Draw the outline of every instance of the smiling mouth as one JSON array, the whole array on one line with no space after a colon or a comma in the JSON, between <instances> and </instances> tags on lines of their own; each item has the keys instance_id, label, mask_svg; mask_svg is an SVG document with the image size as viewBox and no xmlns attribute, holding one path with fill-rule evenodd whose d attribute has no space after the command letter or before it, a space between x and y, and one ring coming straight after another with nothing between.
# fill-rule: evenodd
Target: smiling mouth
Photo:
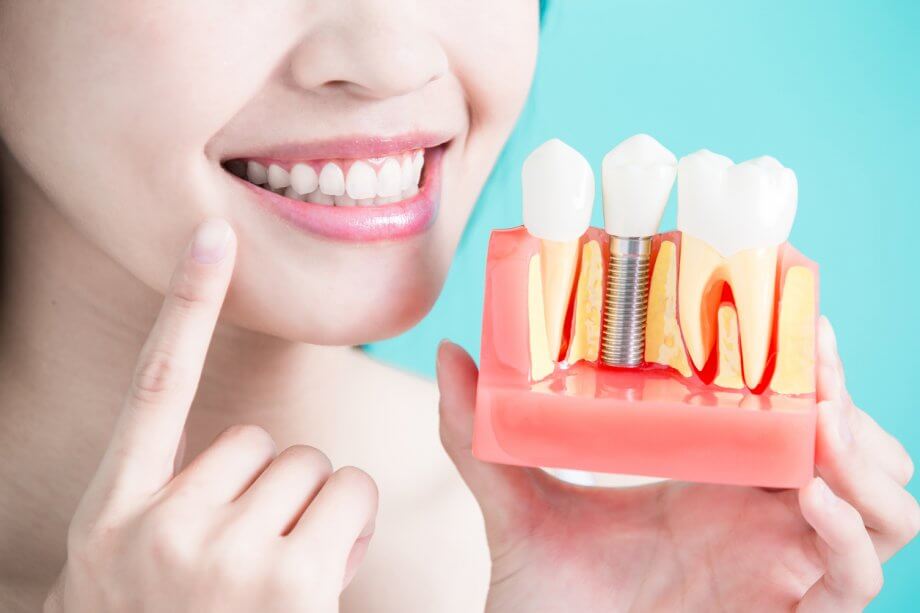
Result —
<instances>
[{"instance_id":1,"label":"smiling mouth","mask_svg":"<svg viewBox=\"0 0 920 613\"><path fill-rule=\"evenodd\" d=\"M402 142L350 140L338 147L330 145L306 149L294 148L267 152L263 155L231 158L221 165L253 194L262 206L302 230L328 238L349 241L372 241L397 239L421 233L429 227L435 218L440 190L440 163L445 143L424 147L417 139ZM354 153L361 150L372 152L374 157L317 157L322 151Z\"/></svg>"}]
</instances>

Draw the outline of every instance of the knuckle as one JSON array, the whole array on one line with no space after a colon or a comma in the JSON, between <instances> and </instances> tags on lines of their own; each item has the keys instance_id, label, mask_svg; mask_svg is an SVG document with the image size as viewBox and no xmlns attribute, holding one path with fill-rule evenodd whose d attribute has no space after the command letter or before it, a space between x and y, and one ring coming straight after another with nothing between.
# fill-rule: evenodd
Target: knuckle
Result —
<instances>
[{"instance_id":1,"label":"knuckle","mask_svg":"<svg viewBox=\"0 0 920 613\"><path fill-rule=\"evenodd\" d=\"M203 275L199 272L193 271L182 267L174 276L169 290L168 299L175 310L180 311L194 311L211 303L211 299Z\"/></svg>"},{"instance_id":2,"label":"knuckle","mask_svg":"<svg viewBox=\"0 0 920 613\"><path fill-rule=\"evenodd\" d=\"M145 404L156 402L171 389L175 388L181 375L174 356L168 352L161 350L154 350L142 356L135 371L132 388L133 400Z\"/></svg>"},{"instance_id":3,"label":"knuckle","mask_svg":"<svg viewBox=\"0 0 920 613\"><path fill-rule=\"evenodd\" d=\"M884 585L884 578L881 566L877 564L872 567L872 569L866 572L862 587L863 593L869 602L879 595Z\"/></svg>"},{"instance_id":4,"label":"knuckle","mask_svg":"<svg viewBox=\"0 0 920 613\"><path fill-rule=\"evenodd\" d=\"M98 563L110 556L115 551L117 538L115 527L100 521L95 521L87 525L74 523L68 528L67 537L67 550L69 559L76 561L88 566Z\"/></svg>"},{"instance_id":5,"label":"knuckle","mask_svg":"<svg viewBox=\"0 0 920 613\"><path fill-rule=\"evenodd\" d=\"M316 473L327 476L332 473L332 464L328 457L321 451L313 447L306 445L294 445L283 450L278 459L279 462L290 462L307 469L312 473Z\"/></svg>"},{"instance_id":6,"label":"knuckle","mask_svg":"<svg viewBox=\"0 0 920 613\"><path fill-rule=\"evenodd\" d=\"M904 459L902 470L902 483L905 484L909 483L912 479L914 475L915 471L915 466L912 459L905 451L903 455Z\"/></svg>"},{"instance_id":7,"label":"knuckle","mask_svg":"<svg viewBox=\"0 0 920 613\"><path fill-rule=\"evenodd\" d=\"M251 583L261 574L254 560L261 559L261 555L254 555L254 544L249 543L245 538L225 536L215 546L211 554L211 560L210 567L219 583L230 585L246 585Z\"/></svg>"},{"instance_id":8,"label":"knuckle","mask_svg":"<svg viewBox=\"0 0 920 613\"><path fill-rule=\"evenodd\" d=\"M263 427L252 424L236 424L228 428L220 435L219 440L222 444L229 444L244 451L256 454L274 454L275 448L275 444L271 435Z\"/></svg>"},{"instance_id":9,"label":"knuckle","mask_svg":"<svg viewBox=\"0 0 920 613\"><path fill-rule=\"evenodd\" d=\"M331 478L335 480L336 486L344 489L350 493L358 500L370 507L376 507L378 498L378 489L374 480L364 471L358 468L351 466L345 466L336 471Z\"/></svg>"},{"instance_id":10,"label":"knuckle","mask_svg":"<svg viewBox=\"0 0 920 613\"><path fill-rule=\"evenodd\" d=\"M191 548L191 539L178 527L182 523L170 521L167 514L161 513L150 516L144 526L143 531L149 553L153 560L170 567L177 566L186 567L191 566L193 555Z\"/></svg>"},{"instance_id":11,"label":"knuckle","mask_svg":"<svg viewBox=\"0 0 920 613\"><path fill-rule=\"evenodd\" d=\"M300 594L306 595L314 591L312 582L323 569L322 565L316 564L313 558L306 555L301 555L296 555L279 555L267 579L272 589L282 594L289 596Z\"/></svg>"},{"instance_id":12,"label":"knuckle","mask_svg":"<svg viewBox=\"0 0 920 613\"><path fill-rule=\"evenodd\" d=\"M920 505L916 500L911 498L909 506L909 510L907 514L905 530L906 534L905 543L912 541L920 532Z\"/></svg>"}]
</instances>

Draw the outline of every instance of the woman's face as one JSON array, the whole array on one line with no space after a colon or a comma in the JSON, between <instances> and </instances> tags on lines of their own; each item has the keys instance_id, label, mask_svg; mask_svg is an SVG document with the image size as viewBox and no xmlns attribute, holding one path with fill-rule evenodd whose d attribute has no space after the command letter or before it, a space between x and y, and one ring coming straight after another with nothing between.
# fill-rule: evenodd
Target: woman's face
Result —
<instances>
[{"instance_id":1,"label":"woman's face","mask_svg":"<svg viewBox=\"0 0 920 613\"><path fill-rule=\"evenodd\" d=\"M235 227L240 244L236 273L225 310L227 319L246 328L312 343L355 344L391 336L414 324L434 302L473 204L525 100L536 56L539 6L536 0L141 0L0 0L0 132L13 158L57 209L92 241L149 286L164 290L175 260L197 223L209 216L223 216Z\"/></svg>"}]
</instances>

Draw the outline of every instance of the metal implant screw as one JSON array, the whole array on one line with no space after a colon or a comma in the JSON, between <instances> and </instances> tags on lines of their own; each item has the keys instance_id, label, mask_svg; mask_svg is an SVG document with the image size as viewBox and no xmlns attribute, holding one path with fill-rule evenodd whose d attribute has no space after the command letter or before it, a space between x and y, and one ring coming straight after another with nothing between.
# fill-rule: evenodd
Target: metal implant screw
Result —
<instances>
[{"instance_id":1,"label":"metal implant screw","mask_svg":"<svg viewBox=\"0 0 920 613\"><path fill-rule=\"evenodd\" d=\"M604 314L601 355L602 363L617 367L637 367L644 362L646 324L648 307L649 269L651 246L651 237L622 237L611 236Z\"/></svg>"}]
</instances>

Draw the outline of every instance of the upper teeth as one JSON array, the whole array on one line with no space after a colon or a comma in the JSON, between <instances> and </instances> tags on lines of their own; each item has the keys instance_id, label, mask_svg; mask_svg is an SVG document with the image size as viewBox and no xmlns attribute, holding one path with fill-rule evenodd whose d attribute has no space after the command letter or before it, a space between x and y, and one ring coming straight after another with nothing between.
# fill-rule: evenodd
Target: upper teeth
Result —
<instances>
[{"instance_id":1,"label":"upper teeth","mask_svg":"<svg viewBox=\"0 0 920 613\"><path fill-rule=\"evenodd\" d=\"M651 136L639 134L622 142L605 156L602 164L605 228L608 234L619 237L648 237L656 233L677 173L677 158Z\"/></svg>"},{"instance_id":2,"label":"upper teeth","mask_svg":"<svg viewBox=\"0 0 920 613\"><path fill-rule=\"evenodd\" d=\"M417 191L424 163L424 151L420 150L400 155L354 160L297 163L287 169L279 163L264 164L254 161L246 162L246 177L249 182L265 187L289 197L314 203L346 206L380 204L388 204L413 196Z\"/></svg>"},{"instance_id":3,"label":"upper teeth","mask_svg":"<svg viewBox=\"0 0 920 613\"><path fill-rule=\"evenodd\" d=\"M797 203L797 185L795 174L773 158L763 157L736 165L728 158L704 150L683 158L678 167L678 229L682 232L678 292L680 326L691 358L697 368L702 369L709 359L716 341L718 309L724 283L730 286L738 317L745 384L752 389L760 384L766 365L772 335L778 246L787 240L794 219Z\"/></svg>"}]
</instances>

